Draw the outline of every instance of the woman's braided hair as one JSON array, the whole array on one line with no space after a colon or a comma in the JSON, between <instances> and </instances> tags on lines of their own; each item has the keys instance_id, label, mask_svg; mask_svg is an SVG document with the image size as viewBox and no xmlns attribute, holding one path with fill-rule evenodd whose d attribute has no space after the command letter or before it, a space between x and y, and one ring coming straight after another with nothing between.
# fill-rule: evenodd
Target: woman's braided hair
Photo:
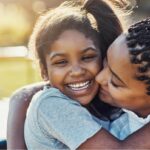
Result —
<instances>
[{"instance_id":1,"label":"woman's braided hair","mask_svg":"<svg viewBox=\"0 0 150 150\"><path fill-rule=\"evenodd\" d=\"M127 42L127 46L128 46L131 58L130 59L132 64L137 64L138 68L138 72L136 75L136 79L141 81L147 84L147 94L150 95L150 18L148 18L132 25L128 30L128 33L126 38Z\"/></svg>"}]
</instances>

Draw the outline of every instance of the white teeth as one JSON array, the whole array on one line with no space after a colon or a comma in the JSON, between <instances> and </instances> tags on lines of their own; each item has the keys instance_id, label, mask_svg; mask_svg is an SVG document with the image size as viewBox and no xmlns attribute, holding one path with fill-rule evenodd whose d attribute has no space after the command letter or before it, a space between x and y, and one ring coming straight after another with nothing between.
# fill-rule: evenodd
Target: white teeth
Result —
<instances>
[{"instance_id":1,"label":"white teeth","mask_svg":"<svg viewBox=\"0 0 150 150\"><path fill-rule=\"evenodd\" d=\"M68 86L74 90L81 90L87 88L89 85L90 81L85 81L87 82L73 84L69 84Z\"/></svg>"}]
</instances>

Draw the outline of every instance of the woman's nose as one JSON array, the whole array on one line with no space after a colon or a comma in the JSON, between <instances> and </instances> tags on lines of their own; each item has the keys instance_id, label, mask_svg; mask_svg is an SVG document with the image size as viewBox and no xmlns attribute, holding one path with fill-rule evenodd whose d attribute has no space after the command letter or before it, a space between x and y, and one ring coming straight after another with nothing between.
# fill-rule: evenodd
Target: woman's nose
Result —
<instances>
[{"instance_id":1,"label":"woman's nose","mask_svg":"<svg viewBox=\"0 0 150 150\"><path fill-rule=\"evenodd\" d=\"M104 86L105 84L105 87L108 83L109 77L109 71L107 67L105 68L103 68L102 71L100 71L96 77L96 80L99 84Z\"/></svg>"}]
</instances>

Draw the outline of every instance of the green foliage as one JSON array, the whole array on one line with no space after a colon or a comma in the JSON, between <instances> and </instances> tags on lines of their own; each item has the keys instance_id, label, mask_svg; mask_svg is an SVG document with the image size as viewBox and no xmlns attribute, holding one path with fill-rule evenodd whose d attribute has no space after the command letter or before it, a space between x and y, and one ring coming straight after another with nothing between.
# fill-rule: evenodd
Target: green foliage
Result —
<instances>
[{"instance_id":1,"label":"green foliage","mask_svg":"<svg viewBox=\"0 0 150 150\"><path fill-rule=\"evenodd\" d=\"M37 69L33 63L32 60L26 58L14 57L7 57L3 58L0 58L0 98L9 96L18 88L24 85L41 80L39 74L39 73Z\"/></svg>"}]
</instances>

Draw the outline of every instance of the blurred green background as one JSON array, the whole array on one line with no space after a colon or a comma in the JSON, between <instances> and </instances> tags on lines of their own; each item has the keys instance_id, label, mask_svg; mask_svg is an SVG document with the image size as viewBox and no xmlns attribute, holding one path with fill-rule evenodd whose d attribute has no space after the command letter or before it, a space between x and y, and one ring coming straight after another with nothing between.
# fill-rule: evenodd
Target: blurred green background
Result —
<instances>
[{"instance_id":1,"label":"blurred green background","mask_svg":"<svg viewBox=\"0 0 150 150\"><path fill-rule=\"evenodd\" d=\"M0 99L10 96L14 90L24 85L41 80L38 69L32 60L28 57L28 53L27 46L28 40L33 28L35 21L39 15L39 14L48 9L56 6L65 0L0 0ZM150 0L136 0L138 1L132 0L109 0L116 3L121 2L126 2L127 4L126 9L130 10L133 6L133 10L128 16L124 16L127 26L136 21L144 17L149 16L150 12Z\"/></svg>"},{"instance_id":2,"label":"blurred green background","mask_svg":"<svg viewBox=\"0 0 150 150\"><path fill-rule=\"evenodd\" d=\"M24 57L1 57L0 60L0 94L0 98L5 97L11 95L12 92L17 88L23 85L38 81L40 80L40 77L35 65L31 59Z\"/></svg>"},{"instance_id":3,"label":"blurred green background","mask_svg":"<svg viewBox=\"0 0 150 150\"><path fill-rule=\"evenodd\" d=\"M37 66L32 59L28 57L28 51L27 46L28 40L33 28L35 21L39 14L48 9L56 6L60 4L61 0L10 0L0 0L0 100L4 98L4 97L8 97L18 88L24 85L39 81L41 80L39 70Z\"/></svg>"}]
</instances>

